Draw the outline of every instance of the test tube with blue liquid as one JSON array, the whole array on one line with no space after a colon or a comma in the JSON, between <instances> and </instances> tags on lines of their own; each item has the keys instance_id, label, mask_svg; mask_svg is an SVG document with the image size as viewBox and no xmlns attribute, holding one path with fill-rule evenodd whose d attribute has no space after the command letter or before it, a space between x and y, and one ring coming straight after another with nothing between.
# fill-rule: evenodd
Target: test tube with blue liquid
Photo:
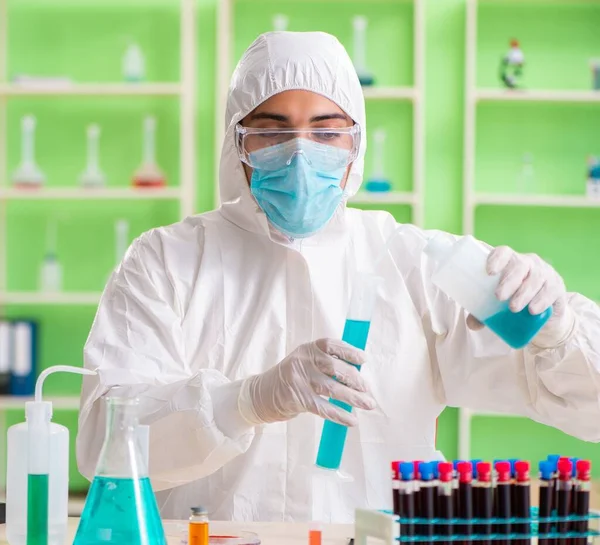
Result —
<instances>
[{"instance_id":1,"label":"test tube with blue liquid","mask_svg":"<svg viewBox=\"0 0 600 545\"><path fill-rule=\"evenodd\" d=\"M343 333L342 340L355 347L364 350L367 343L376 297L377 288L381 280L378 276L367 273L359 273L355 278L350 305ZM343 425L326 420L323 427L316 463L318 467L331 470L338 470L340 466L348 428ZM330 398L329 402L351 413L352 407L346 403ZM355 366L359 371L361 366Z\"/></svg>"}]
</instances>

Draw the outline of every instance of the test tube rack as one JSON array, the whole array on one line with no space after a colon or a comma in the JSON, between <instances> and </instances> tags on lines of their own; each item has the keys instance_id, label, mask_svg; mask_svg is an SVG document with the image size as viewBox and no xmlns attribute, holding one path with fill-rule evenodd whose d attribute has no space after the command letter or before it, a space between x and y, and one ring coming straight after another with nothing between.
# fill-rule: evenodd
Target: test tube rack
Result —
<instances>
[{"instance_id":1,"label":"test tube rack","mask_svg":"<svg viewBox=\"0 0 600 545\"><path fill-rule=\"evenodd\" d=\"M418 518L404 519L387 512L357 509L355 515L355 545L368 545L370 538L378 539L385 545L394 545L398 543L411 543L482 542L509 542L521 544L534 539L541 543L567 543L583 545L590 543L600 543L600 512L592 511L584 516L571 515L566 517L555 516L542 518L538 516L537 508L533 507L529 518L519 518L461 519L457 518L447 519L438 518L428 519ZM407 524L424 527L433 527L433 531L426 535L402 536L400 527ZM472 534L440 535L439 528L444 525L449 525L453 527L466 525L472 529ZM568 530L559 531L554 529L546 533L540 533L540 524L548 524L550 527L564 525ZM572 531L573 525L580 522L587 522L588 530L584 532ZM484 534L478 529L484 526L495 528L492 533ZM518 533L513 531L515 526L530 530ZM504 527L507 533L501 533Z\"/></svg>"}]
</instances>

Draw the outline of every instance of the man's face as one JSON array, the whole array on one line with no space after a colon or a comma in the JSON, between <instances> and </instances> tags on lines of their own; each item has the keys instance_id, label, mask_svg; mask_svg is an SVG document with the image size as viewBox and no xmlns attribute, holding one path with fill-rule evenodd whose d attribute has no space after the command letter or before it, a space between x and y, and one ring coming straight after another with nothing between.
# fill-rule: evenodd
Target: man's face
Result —
<instances>
[{"instance_id":1,"label":"man's face","mask_svg":"<svg viewBox=\"0 0 600 545\"><path fill-rule=\"evenodd\" d=\"M343 112L335 103L323 96L310 91L300 90L289 90L275 95L264 102L242 120L243 127L277 129L303 129L352 127L354 123L352 119ZM252 174L252 168L243 162L243 165L248 182ZM349 165L340 184L341 188L344 189L351 166Z\"/></svg>"}]
</instances>

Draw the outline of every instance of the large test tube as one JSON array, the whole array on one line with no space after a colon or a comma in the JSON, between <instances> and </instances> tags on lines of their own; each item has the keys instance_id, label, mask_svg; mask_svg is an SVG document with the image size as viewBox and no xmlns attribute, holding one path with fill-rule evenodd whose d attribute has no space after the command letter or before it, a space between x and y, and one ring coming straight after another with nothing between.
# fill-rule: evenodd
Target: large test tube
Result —
<instances>
[{"instance_id":1,"label":"large test tube","mask_svg":"<svg viewBox=\"0 0 600 545\"><path fill-rule=\"evenodd\" d=\"M364 350L366 345L376 298L376 294L381 278L373 274L365 273L358 273L355 278L349 310L345 324L342 340L355 347ZM323 427L316 463L318 467L333 470L337 470L340 466L347 433L347 427L325 419ZM346 403L330 398L329 402L351 413L352 407ZM355 366L359 371L361 366Z\"/></svg>"}]
</instances>

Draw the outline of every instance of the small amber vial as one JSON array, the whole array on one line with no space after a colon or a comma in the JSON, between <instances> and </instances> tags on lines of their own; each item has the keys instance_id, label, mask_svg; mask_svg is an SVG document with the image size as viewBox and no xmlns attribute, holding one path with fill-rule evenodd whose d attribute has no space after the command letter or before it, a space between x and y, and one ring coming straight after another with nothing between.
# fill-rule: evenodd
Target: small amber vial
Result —
<instances>
[{"instance_id":1,"label":"small amber vial","mask_svg":"<svg viewBox=\"0 0 600 545\"><path fill-rule=\"evenodd\" d=\"M207 511L202 507L192 507L189 519L188 545L209 545L209 524Z\"/></svg>"}]
</instances>

